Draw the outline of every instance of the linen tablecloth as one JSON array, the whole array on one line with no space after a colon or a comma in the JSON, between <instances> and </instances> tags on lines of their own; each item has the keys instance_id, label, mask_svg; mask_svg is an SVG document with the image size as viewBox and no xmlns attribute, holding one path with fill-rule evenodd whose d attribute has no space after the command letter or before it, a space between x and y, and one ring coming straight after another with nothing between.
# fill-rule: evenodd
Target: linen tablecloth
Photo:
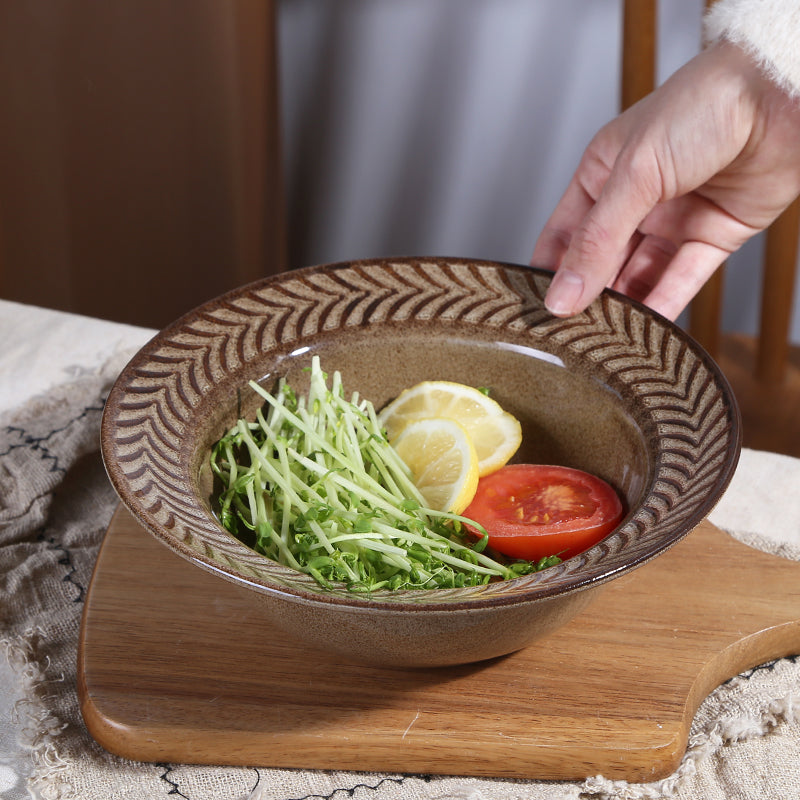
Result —
<instances>
[{"instance_id":1,"label":"linen tablecloth","mask_svg":"<svg viewBox=\"0 0 800 800\"><path fill-rule=\"evenodd\" d=\"M76 655L82 607L98 548L117 501L104 472L99 453L99 422L107 390L130 356L152 335L152 331L0 301L0 660L0 796L13 800L29 797L101 800L166 798L251 800L317 798L368 800L506 800L640 798L797 800L800 796L800 658L789 657L764 665L726 682L707 698L695 715L686 756L672 777L650 784L631 784L596 776L577 782L518 781L389 774L216 767L134 763L108 754L85 732L76 694ZM800 460L745 449L734 482L712 515L712 522L752 546L800 561Z\"/></svg>"}]
</instances>

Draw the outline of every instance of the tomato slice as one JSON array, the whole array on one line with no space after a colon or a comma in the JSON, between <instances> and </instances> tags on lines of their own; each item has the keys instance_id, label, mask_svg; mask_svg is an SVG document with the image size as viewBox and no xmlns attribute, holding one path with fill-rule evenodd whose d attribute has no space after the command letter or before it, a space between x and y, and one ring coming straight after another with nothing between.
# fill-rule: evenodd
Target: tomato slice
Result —
<instances>
[{"instance_id":1,"label":"tomato slice","mask_svg":"<svg viewBox=\"0 0 800 800\"><path fill-rule=\"evenodd\" d=\"M589 548L614 530L623 516L623 506L615 490L603 480L587 472L562 466L516 464L506 466L480 479L476 495L462 515L481 524L489 534L489 546L500 553L516 558L534 561L550 555L558 555L564 560Z\"/></svg>"}]
</instances>

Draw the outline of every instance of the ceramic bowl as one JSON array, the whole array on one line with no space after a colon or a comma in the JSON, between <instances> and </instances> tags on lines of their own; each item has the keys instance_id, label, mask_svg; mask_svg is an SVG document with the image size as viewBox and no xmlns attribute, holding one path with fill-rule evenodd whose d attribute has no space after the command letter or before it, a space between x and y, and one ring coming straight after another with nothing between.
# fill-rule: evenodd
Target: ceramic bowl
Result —
<instances>
[{"instance_id":1,"label":"ceramic bowl","mask_svg":"<svg viewBox=\"0 0 800 800\"><path fill-rule=\"evenodd\" d=\"M107 470L118 495L142 526L178 555L249 592L268 626L355 661L386 665L433 666L473 662L514 652L557 628L587 606L601 587L651 560L688 534L709 512L729 482L740 452L740 422L732 391L712 359L684 331L635 302L607 290L586 312L570 319L554 318L542 304L551 273L526 267L465 259L422 258L357 261L302 269L242 287L200 306L157 334L128 364L110 392L102 423L102 451ZM378 408L408 386L430 378L492 387L492 396L523 423L523 444L514 461L563 464L594 472L613 485L624 498L628 513L615 531L591 549L540 573L478 587L443 590L374 593L368 597L320 587L313 579L262 557L227 533L214 518L208 457L211 446L240 416L254 414L256 395L245 387L250 378L270 385L281 375L301 390L313 354L327 371L340 370L347 395L356 390ZM213 603L211 596L190 601Z\"/></svg>"}]
</instances>

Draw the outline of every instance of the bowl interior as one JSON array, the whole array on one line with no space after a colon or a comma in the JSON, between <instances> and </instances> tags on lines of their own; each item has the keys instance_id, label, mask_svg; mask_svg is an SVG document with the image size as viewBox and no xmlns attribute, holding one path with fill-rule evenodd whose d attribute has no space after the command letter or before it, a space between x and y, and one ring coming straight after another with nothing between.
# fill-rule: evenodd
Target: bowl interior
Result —
<instances>
[{"instance_id":1,"label":"bowl interior","mask_svg":"<svg viewBox=\"0 0 800 800\"><path fill-rule=\"evenodd\" d=\"M653 431L649 419L641 414L636 404L610 387L604 375L573 355L537 349L506 336L502 339L473 330L472 336L453 325L431 323L421 326L378 325L308 342L304 347L271 352L251 366L250 372L270 391L282 376L300 393L308 390L307 370L315 354L327 372L340 371L347 396L354 392L374 403L377 410L403 390L423 380L449 380L490 389L490 396L521 421L524 441L512 462L557 464L585 469L607 480L622 496L629 510L640 504L654 467L647 442ZM251 419L262 401L243 383L221 399L210 395L208 410L190 436L198 494L209 514L214 514L212 475L207 462L211 447L241 415Z\"/></svg>"}]
</instances>

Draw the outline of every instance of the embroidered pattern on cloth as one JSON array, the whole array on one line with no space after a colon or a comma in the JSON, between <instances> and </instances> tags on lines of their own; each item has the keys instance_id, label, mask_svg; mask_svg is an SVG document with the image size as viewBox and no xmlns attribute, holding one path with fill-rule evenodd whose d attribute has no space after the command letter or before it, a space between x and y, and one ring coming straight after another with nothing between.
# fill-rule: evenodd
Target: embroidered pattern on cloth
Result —
<instances>
[{"instance_id":1,"label":"embroidered pattern on cloth","mask_svg":"<svg viewBox=\"0 0 800 800\"><path fill-rule=\"evenodd\" d=\"M494 780L449 777L360 774L343 772L213 767L133 763L106 753L85 732L77 702L75 661L81 613L97 550L117 502L103 469L97 444L104 396L119 364L111 364L100 375L86 375L0 420L0 654L17 674L20 698L16 708L32 763L31 787L42 799L115 800L134 797L141 800L171 796L191 800L295 800L361 798L380 800L533 800L557 798L580 800L682 798L724 799L735 785L737 798L800 797L800 665L797 658L786 658L743 674L720 687L701 705L693 724L687 753L675 774L654 784L631 784L596 776L578 783ZM754 774L753 762L773 764L769 775Z\"/></svg>"}]
</instances>

